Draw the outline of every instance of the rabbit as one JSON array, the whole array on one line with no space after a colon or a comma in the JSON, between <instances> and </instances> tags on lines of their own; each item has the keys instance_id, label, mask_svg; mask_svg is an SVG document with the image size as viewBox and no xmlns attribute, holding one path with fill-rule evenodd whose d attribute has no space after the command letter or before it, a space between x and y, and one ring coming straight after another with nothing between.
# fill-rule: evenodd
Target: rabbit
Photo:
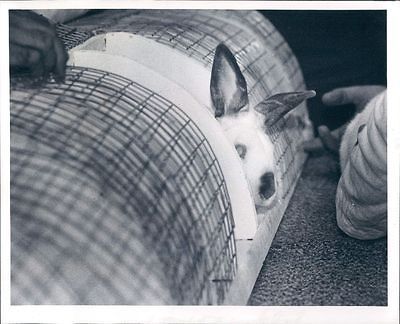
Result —
<instances>
[{"instance_id":1,"label":"rabbit","mask_svg":"<svg viewBox=\"0 0 400 324\"><path fill-rule=\"evenodd\" d=\"M253 108L249 107L246 81L233 54L225 44L221 43L216 48L211 74L210 87L210 94L216 116L227 137L235 147L242 161L245 172L256 206L265 206L271 203L275 196L277 183L274 173L274 146L267 132L279 131L279 126L284 116L294 109L305 100L313 97L317 94L312 90L307 91L280 93L268 97Z\"/></svg>"}]
</instances>

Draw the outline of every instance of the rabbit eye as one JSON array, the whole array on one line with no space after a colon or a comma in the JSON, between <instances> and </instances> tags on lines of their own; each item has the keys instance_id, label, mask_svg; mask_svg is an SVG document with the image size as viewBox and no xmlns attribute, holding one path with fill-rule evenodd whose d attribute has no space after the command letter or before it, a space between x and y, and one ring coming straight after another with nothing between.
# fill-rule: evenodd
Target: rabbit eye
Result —
<instances>
[{"instance_id":1,"label":"rabbit eye","mask_svg":"<svg viewBox=\"0 0 400 324\"><path fill-rule=\"evenodd\" d=\"M245 159L245 158L247 151L247 147L245 145L241 144L237 144L236 143L235 148L241 159Z\"/></svg>"}]
</instances>

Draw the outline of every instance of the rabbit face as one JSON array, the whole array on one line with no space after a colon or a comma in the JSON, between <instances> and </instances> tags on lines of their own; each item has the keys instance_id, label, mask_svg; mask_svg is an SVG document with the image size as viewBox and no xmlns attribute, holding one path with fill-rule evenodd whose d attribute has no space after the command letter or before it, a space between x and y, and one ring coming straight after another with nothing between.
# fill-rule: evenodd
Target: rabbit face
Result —
<instances>
[{"instance_id":1,"label":"rabbit face","mask_svg":"<svg viewBox=\"0 0 400 324\"><path fill-rule=\"evenodd\" d=\"M219 121L228 139L235 147L243 163L243 166L256 206L266 206L274 199L276 191L276 183L274 165L274 146L266 131L276 126L280 119L306 99L315 96L314 91L280 93L267 98L254 107L249 107L247 85L234 56L222 42L216 49L212 69L210 87L211 100L215 111L215 116Z\"/></svg>"},{"instance_id":2,"label":"rabbit face","mask_svg":"<svg viewBox=\"0 0 400 324\"><path fill-rule=\"evenodd\" d=\"M271 141L264 131L262 124L263 116L256 112L243 111L230 115L219 118L220 123L228 139L235 147L238 154L242 161L244 170L252 192L256 205L262 205L266 204L267 200L273 196L275 192L275 186L273 162L273 145ZM270 174L270 176L268 184L262 182L262 177L266 174Z\"/></svg>"}]
</instances>

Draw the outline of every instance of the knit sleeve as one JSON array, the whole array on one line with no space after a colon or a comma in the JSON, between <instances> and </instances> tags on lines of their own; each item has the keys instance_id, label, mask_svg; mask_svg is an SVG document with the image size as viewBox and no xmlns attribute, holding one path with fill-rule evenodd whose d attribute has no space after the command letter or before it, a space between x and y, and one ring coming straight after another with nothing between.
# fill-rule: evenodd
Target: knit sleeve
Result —
<instances>
[{"instance_id":1,"label":"knit sleeve","mask_svg":"<svg viewBox=\"0 0 400 324\"><path fill-rule=\"evenodd\" d=\"M386 123L387 125L386 91L373 99L368 105L373 105L373 107L366 107L371 113L365 126L358 132L356 144L353 148L340 178L336 195L336 214L338 226L348 235L359 239L374 239L385 236L387 232L387 134Z\"/></svg>"}]
</instances>

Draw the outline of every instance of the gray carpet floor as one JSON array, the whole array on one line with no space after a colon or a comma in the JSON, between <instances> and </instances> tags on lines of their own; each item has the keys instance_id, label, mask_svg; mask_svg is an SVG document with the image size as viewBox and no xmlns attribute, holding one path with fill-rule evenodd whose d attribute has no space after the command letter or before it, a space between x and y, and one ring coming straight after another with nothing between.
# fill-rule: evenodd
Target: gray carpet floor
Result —
<instances>
[{"instance_id":1,"label":"gray carpet floor","mask_svg":"<svg viewBox=\"0 0 400 324\"><path fill-rule=\"evenodd\" d=\"M364 305L368 306L373 305L382 306L387 305L387 240L383 239L368 241L360 241L347 236L336 226L335 211L335 192L340 173L338 162L329 155L321 155L308 159L291 201L287 209L259 275L248 303L250 305L286 305L290 306L303 305Z\"/></svg>"}]
</instances>

